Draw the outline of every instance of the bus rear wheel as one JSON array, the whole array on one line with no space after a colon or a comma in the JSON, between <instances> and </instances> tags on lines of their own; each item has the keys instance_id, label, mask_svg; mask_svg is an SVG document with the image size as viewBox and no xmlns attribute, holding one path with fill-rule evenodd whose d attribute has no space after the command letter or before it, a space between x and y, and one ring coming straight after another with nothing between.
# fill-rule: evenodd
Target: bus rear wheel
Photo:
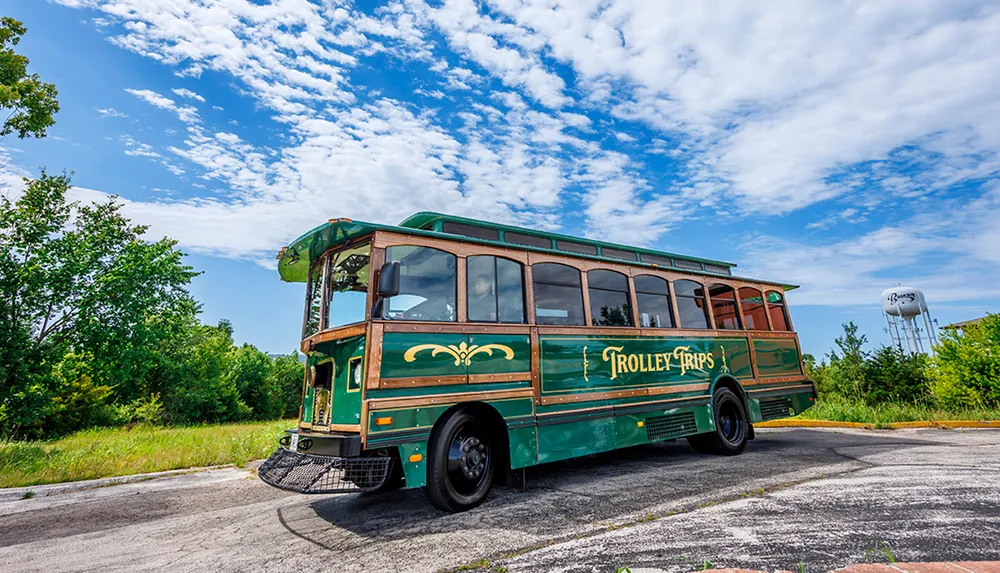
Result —
<instances>
[{"instance_id":1,"label":"bus rear wheel","mask_svg":"<svg viewBox=\"0 0 1000 573\"><path fill-rule=\"evenodd\" d=\"M429 450L427 489L428 496L433 505L445 511L458 512L474 508L484 501L492 486L495 467L490 432L464 407L451 414L433 434Z\"/></svg>"},{"instance_id":2,"label":"bus rear wheel","mask_svg":"<svg viewBox=\"0 0 1000 573\"><path fill-rule=\"evenodd\" d=\"M687 438L692 447L698 451L723 455L738 455L745 449L749 435L749 424L746 411L740 398L729 388L722 387L717 389L713 395L712 404L712 411L715 423L715 431L693 436Z\"/></svg>"}]
</instances>

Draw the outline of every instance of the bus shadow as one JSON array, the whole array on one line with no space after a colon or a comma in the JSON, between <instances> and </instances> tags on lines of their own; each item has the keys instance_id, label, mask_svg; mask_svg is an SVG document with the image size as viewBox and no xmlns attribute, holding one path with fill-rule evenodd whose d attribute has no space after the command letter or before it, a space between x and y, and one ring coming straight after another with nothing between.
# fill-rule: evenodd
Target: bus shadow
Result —
<instances>
[{"instance_id":1,"label":"bus shadow","mask_svg":"<svg viewBox=\"0 0 1000 573\"><path fill-rule=\"evenodd\" d=\"M880 436L875 444L871 437L801 430L760 436L738 457L704 455L696 452L683 440L639 446L527 468L526 488L496 487L482 507L459 514L449 514L435 509L426 498L423 488L374 494L357 494L323 498L308 504L317 519L329 525L318 528L310 523L308 536L283 522L288 531L324 547L323 537L343 535L342 529L368 541L392 541L467 530L516 530L534 535L558 535L581 523L610 522L621 516L647 511L651 507L680 500L711 497L715 493L771 476L848 461L833 450L840 447L861 445L901 448L930 444L921 440Z\"/></svg>"}]
</instances>

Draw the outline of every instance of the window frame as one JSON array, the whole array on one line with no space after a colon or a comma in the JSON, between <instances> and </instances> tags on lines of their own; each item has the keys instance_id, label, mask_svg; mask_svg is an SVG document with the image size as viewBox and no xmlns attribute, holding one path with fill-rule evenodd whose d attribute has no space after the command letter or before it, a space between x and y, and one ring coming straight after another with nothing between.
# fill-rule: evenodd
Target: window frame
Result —
<instances>
[{"instance_id":1,"label":"window frame","mask_svg":"<svg viewBox=\"0 0 1000 573\"><path fill-rule=\"evenodd\" d=\"M674 292L672 285L672 281L662 275L648 272L642 272L644 273L631 276L631 285L635 302L635 310L636 324L639 328L650 329L667 329L676 330L680 327L677 318L677 308L675 303ZM644 326L641 324L642 320L642 314L639 301L639 294L655 296L664 296L667 300L667 306L670 319L671 325L666 327L662 326ZM634 280L641 277L650 277L661 280L665 283L667 291L665 295L661 293L656 293L645 291L640 291Z\"/></svg>"},{"instance_id":2,"label":"window frame","mask_svg":"<svg viewBox=\"0 0 1000 573\"><path fill-rule=\"evenodd\" d=\"M767 308L766 302L764 299L764 290L748 283L735 288L737 298L739 302L740 313L743 322L744 330L751 331L772 331L771 318ZM743 304L744 298L741 293L744 289L751 290L759 294L761 298L761 308L763 309L766 320L766 329L755 324L756 328L752 329L747 328L746 317L746 311Z\"/></svg>"},{"instance_id":3,"label":"window frame","mask_svg":"<svg viewBox=\"0 0 1000 573\"><path fill-rule=\"evenodd\" d=\"M706 291L712 310L713 330L722 331L741 331L745 330L745 325L743 324L741 307L738 295L738 289L731 284L719 282L707 284ZM710 290L717 287L723 287L727 289L732 298L731 300L720 297L718 300L722 303L733 303L733 316L736 322L736 328L719 328L718 321L715 315L715 300Z\"/></svg>"},{"instance_id":4,"label":"window frame","mask_svg":"<svg viewBox=\"0 0 1000 573\"><path fill-rule=\"evenodd\" d=\"M528 292L526 264L512 258L495 254L471 253L462 257L464 272L464 310L463 315L465 319L458 322L488 325L526 325L530 323L528 307ZM469 316L469 307L470 297L469 284L470 276L468 270L469 260L478 257L489 257L493 258L494 295L497 320L491 321L472 320ZM500 321L498 268L497 259L502 259L518 265L520 269L520 275L522 310L522 320L518 322L506 322Z\"/></svg>"},{"instance_id":5,"label":"window frame","mask_svg":"<svg viewBox=\"0 0 1000 573\"><path fill-rule=\"evenodd\" d=\"M635 317L635 307L634 288L632 282L630 273L608 268L600 267L588 268L585 273L587 280L586 295L589 302L588 306L590 314L587 319L586 327L607 328L635 328L637 324ZM624 292L626 300L628 325L601 325L593 324L594 319L593 312L593 303L591 299L591 292L594 290L619 293ZM625 291L604 288L591 286L590 281L590 274L595 272L607 272L614 273L621 276L625 281Z\"/></svg>"},{"instance_id":6,"label":"window frame","mask_svg":"<svg viewBox=\"0 0 1000 573\"><path fill-rule=\"evenodd\" d=\"M454 318L450 320L408 319L393 319L386 316L390 309L392 297L385 299L383 310L383 315L379 318L387 322L400 323L414 323L453 324L463 322L464 314L460 309L464 302L460 293L464 292L460 285L464 277L464 265L461 257L451 250L443 249L438 245L421 244L420 242L407 241L390 244L385 246L382 255L383 260L390 260L388 256L388 250L397 247L410 247L428 249L447 254L454 258L455 264L454 304L455 304Z\"/></svg>"},{"instance_id":7,"label":"window frame","mask_svg":"<svg viewBox=\"0 0 1000 573\"><path fill-rule=\"evenodd\" d=\"M685 278L678 278L671 281L671 294L677 303L675 307L677 314L676 318L679 329L686 330L709 330L711 331L718 330L714 328L715 323L708 288L705 283L686 276ZM700 299L704 301L704 305L702 309L706 323L706 327L702 328L686 326L681 323L680 308L680 298L695 300ZM676 283L684 281L690 282L697 285L702 289L704 294L701 297L678 294Z\"/></svg>"},{"instance_id":8,"label":"window frame","mask_svg":"<svg viewBox=\"0 0 1000 573\"><path fill-rule=\"evenodd\" d=\"M532 324L536 325L573 328L588 328L590 312L589 298L587 294L587 273L578 266L555 260L544 260L533 262L529 258L529 266L532 272L531 291L532 306L531 310ZM540 322L537 313L537 299L535 286L539 282L535 275L535 269L536 265L558 265L573 269L579 276L579 283L575 285L545 281L541 283L554 286L573 287L579 288L583 324L547 324Z\"/></svg>"},{"instance_id":9,"label":"window frame","mask_svg":"<svg viewBox=\"0 0 1000 573\"><path fill-rule=\"evenodd\" d=\"M795 333L794 327L791 321L787 303L787 298L784 291L776 288L762 289L764 303L767 310L769 326L772 332L776 332ZM771 306L780 307L783 315L785 324L787 328L786 330L778 330L774 328L773 319L771 312ZM771 292L777 292L781 297L781 303L769 303L766 296Z\"/></svg>"}]
</instances>

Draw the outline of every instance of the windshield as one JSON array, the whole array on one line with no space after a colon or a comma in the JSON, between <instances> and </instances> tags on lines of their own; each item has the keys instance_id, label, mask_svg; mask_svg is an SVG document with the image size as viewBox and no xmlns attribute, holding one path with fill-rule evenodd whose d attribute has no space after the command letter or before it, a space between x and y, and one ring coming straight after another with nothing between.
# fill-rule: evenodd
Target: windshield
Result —
<instances>
[{"instance_id":1,"label":"windshield","mask_svg":"<svg viewBox=\"0 0 1000 573\"><path fill-rule=\"evenodd\" d=\"M310 270L307 286L305 317L303 332L303 338L310 336L323 329L364 321L366 317L368 284L370 273L370 243L364 243L346 248L323 257L317 261ZM327 293L325 302L322 295L323 291Z\"/></svg>"},{"instance_id":2,"label":"windshield","mask_svg":"<svg viewBox=\"0 0 1000 573\"><path fill-rule=\"evenodd\" d=\"M326 324L327 328L364 321L366 317L368 284L370 273L370 243L364 243L330 255L328 260L327 289L328 294Z\"/></svg>"}]
</instances>

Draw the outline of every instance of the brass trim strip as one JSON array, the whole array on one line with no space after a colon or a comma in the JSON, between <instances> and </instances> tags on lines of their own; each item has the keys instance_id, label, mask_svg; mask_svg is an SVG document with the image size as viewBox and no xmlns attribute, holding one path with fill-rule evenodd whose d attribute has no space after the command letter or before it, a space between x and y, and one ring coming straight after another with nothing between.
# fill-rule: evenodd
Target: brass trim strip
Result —
<instances>
[{"instance_id":1,"label":"brass trim strip","mask_svg":"<svg viewBox=\"0 0 1000 573\"><path fill-rule=\"evenodd\" d=\"M310 351L310 346L314 346L317 343L367 334L367 322L361 322L332 329L325 330L306 338L301 341L300 348L303 353Z\"/></svg>"},{"instance_id":2,"label":"brass trim strip","mask_svg":"<svg viewBox=\"0 0 1000 573\"><path fill-rule=\"evenodd\" d=\"M432 386L453 385L464 385L467 381L467 376L463 375L446 375L444 376L397 377L380 379L380 388L384 389L403 388L412 388Z\"/></svg>"},{"instance_id":3,"label":"brass trim strip","mask_svg":"<svg viewBox=\"0 0 1000 573\"><path fill-rule=\"evenodd\" d=\"M531 398L533 395L531 387L521 389L503 390L485 392L481 391L406 397L382 398L369 400L369 411L391 408L398 408L410 406L433 405L456 403L469 400L482 401L494 401L507 398Z\"/></svg>"},{"instance_id":4,"label":"brass trim strip","mask_svg":"<svg viewBox=\"0 0 1000 573\"><path fill-rule=\"evenodd\" d=\"M706 383L702 384L692 384L673 387L679 390L674 390L669 386L605 392L599 392L562 396L543 396L541 399L541 405L573 403L640 396L650 396L649 389L655 390L652 395L657 395L668 392L663 392L660 390L673 390L669 393L678 392L690 392L710 389L710 384Z\"/></svg>"},{"instance_id":5,"label":"brass trim strip","mask_svg":"<svg viewBox=\"0 0 1000 573\"><path fill-rule=\"evenodd\" d=\"M515 373L479 374L469 374L469 384L490 383L515 382L529 382L531 379L531 372L513 372Z\"/></svg>"}]
</instances>

